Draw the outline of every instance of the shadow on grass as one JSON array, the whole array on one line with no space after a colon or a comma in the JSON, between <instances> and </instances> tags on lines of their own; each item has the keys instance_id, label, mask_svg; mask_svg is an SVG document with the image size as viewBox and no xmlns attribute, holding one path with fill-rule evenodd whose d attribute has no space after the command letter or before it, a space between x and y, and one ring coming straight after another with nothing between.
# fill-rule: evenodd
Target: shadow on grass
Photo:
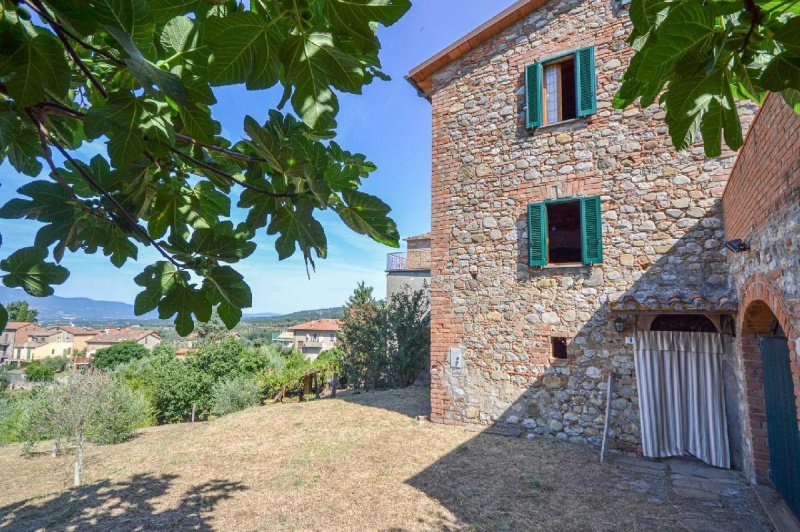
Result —
<instances>
[{"instance_id":1,"label":"shadow on grass","mask_svg":"<svg viewBox=\"0 0 800 532\"><path fill-rule=\"evenodd\" d=\"M363 391L357 392L350 390L338 393L336 398L359 405L383 409L394 412L413 418L420 416L428 416L430 412L430 386L412 386L405 389L388 390L367 392Z\"/></svg>"},{"instance_id":2,"label":"shadow on grass","mask_svg":"<svg viewBox=\"0 0 800 532\"><path fill-rule=\"evenodd\" d=\"M76 530L149 530L174 529L213 530L207 518L218 503L247 488L242 483L215 480L190 488L181 498L176 507L166 508L156 500L167 494L172 484L178 477L174 475L164 475L140 474L122 482L100 481L64 492L57 496L43 501L34 498L0 507L0 530L59 530L63 529Z\"/></svg>"}]
</instances>

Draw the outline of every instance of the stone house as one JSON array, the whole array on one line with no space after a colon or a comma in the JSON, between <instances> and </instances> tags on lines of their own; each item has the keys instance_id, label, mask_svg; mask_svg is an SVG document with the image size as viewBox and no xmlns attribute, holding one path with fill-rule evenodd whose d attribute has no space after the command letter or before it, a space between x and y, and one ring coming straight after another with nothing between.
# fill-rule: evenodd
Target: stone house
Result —
<instances>
[{"instance_id":1,"label":"stone house","mask_svg":"<svg viewBox=\"0 0 800 532\"><path fill-rule=\"evenodd\" d=\"M430 265L431 239L430 232L405 239L408 251L402 252L387 253L387 265L386 269L387 283L387 302L394 293L406 290L417 291L427 289L430 284L430 277L431 273Z\"/></svg>"},{"instance_id":2,"label":"stone house","mask_svg":"<svg viewBox=\"0 0 800 532\"><path fill-rule=\"evenodd\" d=\"M338 332L340 329L340 320L336 319L320 319L299 324L289 328L293 335L294 340L293 345L294 349L301 352L310 360L314 360L323 352L336 346L338 341Z\"/></svg>"},{"instance_id":3,"label":"stone house","mask_svg":"<svg viewBox=\"0 0 800 532\"><path fill-rule=\"evenodd\" d=\"M800 209L788 191L797 189L798 118L777 96L769 99L740 157L731 152L710 160L699 145L678 153L671 145L661 107L613 109L611 101L632 53L625 42L631 28L626 5L608 0L522 0L411 71L408 78L431 103L433 118L431 289L431 420L448 423L477 423L576 442L599 444L604 429L608 374L615 376L609 439L611 446L655 456L690 453L716 465L743 468L754 482L771 478L786 462L800 464L795 398L791 396L785 439L798 448L773 452L768 443L765 405L773 387L764 380L759 336L788 337L783 375L794 375L794 396L800 396L797 357L798 274L796 232ZM676 397L692 418L690 435L668 434L682 412L658 413L668 397ZM746 131L753 120L754 108L743 104L739 111ZM676 451L660 440L674 437L693 440ZM708 393L698 400L686 387L688 381ZM800 470L788 491L800 496ZM777 177L764 184L765 166ZM692 448L702 438L705 449ZM773 130L779 121L783 138ZM769 153L770 164L758 164Z\"/></svg>"},{"instance_id":4,"label":"stone house","mask_svg":"<svg viewBox=\"0 0 800 532\"><path fill-rule=\"evenodd\" d=\"M15 344L16 345L27 341L27 330L35 327L35 323L27 322L9 321L0 334L0 365L11 361L14 355Z\"/></svg>"},{"instance_id":5,"label":"stone house","mask_svg":"<svg viewBox=\"0 0 800 532\"><path fill-rule=\"evenodd\" d=\"M24 328L27 336L25 341L15 343L11 361L20 362L26 362L55 357L67 357L72 353L73 345L73 339L72 334L57 328L35 326ZM21 340L22 336L18 334L17 339Z\"/></svg>"},{"instance_id":6,"label":"stone house","mask_svg":"<svg viewBox=\"0 0 800 532\"><path fill-rule=\"evenodd\" d=\"M123 341L133 341L142 345L150 349L161 343L161 336L157 331L149 329L144 329L136 327L131 328L111 329L107 329L92 338L86 342L86 353L90 358L98 349L102 349Z\"/></svg>"},{"instance_id":7,"label":"stone house","mask_svg":"<svg viewBox=\"0 0 800 532\"><path fill-rule=\"evenodd\" d=\"M75 353L80 352L85 350L87 346L87 342L92 338L102 332L101 330L93 329L85 327L66 325L57 325L55 327L71 335L73 344L72 348Z\"/></svg>"}]
</instances>

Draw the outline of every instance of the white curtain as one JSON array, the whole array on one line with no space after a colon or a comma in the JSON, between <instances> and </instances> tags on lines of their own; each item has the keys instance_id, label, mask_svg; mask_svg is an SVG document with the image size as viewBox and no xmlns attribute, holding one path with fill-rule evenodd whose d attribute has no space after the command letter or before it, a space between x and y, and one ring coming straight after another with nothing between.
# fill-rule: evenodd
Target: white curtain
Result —
<instances>
[{"instance_id":1,"label":"white curtain","mask_svg":"<svg viewBox=\"0 0 800 532\"><path fill-rule=\"evenodd\" d=\"M730 460L723 387L721 358L723 353L723 344L720 334L713 333L666 332L637 332L635 356L643 450L647 457L660 457L692 455L715 467L730 468Z\"/></svg>"}]
</instances>

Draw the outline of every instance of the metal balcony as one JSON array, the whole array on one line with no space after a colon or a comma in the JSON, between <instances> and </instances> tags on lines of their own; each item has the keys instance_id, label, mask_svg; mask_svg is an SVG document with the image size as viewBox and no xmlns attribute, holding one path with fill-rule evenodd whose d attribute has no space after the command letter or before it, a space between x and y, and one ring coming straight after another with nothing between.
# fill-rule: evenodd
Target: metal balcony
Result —
<instances>
[{"instance_id":1,"label":"metal balcony","mask_svg":"<svg viewBox=\"0 0 800 532\"><path fill-rule=\"evenodd\" d=\"M389 271L408 270L408 259L407 252L397 252L395 253L391 253L387 255L387 265L386 270Z\"/></svg>"}]
</instances>

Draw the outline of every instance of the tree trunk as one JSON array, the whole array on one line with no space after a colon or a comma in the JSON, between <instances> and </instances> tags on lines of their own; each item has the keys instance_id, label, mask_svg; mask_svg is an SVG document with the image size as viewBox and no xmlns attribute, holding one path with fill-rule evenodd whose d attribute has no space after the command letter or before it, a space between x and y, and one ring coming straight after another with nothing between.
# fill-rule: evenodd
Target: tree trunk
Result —
<instances>
[{"instance_id":1,"label":"tree trunk","mask_svg":"<svg viewBox=\"0 0 800 532\"><path fill-rule=\"evenodd\" d=\"M83 453L84 449L84 435L82 427L78 433L76 455L76 461L74 465L74 487L80 487L82 478Z\"/></svg>"},{"instance_id":2,"label":"tree trunk","mask_svg":"<svg viewBox=\"0 0 800 532\"><path fill-rule=\"evenodd\" d=\"M60 439L56 438L54 442L53 450L52 451L51 456L54 458L58 457L60 453L60 446L61 444Z\"/></svg>"},{"instance_id":3,"label":"tree trunk","mask_svg":"<svg viewBox=\"0 0 800 532\"><path fill-rule=\"evenodd\" d=\"M335 399L338 386L338 373L334 372L331 382L331 397Z\"/></svg>"}]
</instances>

